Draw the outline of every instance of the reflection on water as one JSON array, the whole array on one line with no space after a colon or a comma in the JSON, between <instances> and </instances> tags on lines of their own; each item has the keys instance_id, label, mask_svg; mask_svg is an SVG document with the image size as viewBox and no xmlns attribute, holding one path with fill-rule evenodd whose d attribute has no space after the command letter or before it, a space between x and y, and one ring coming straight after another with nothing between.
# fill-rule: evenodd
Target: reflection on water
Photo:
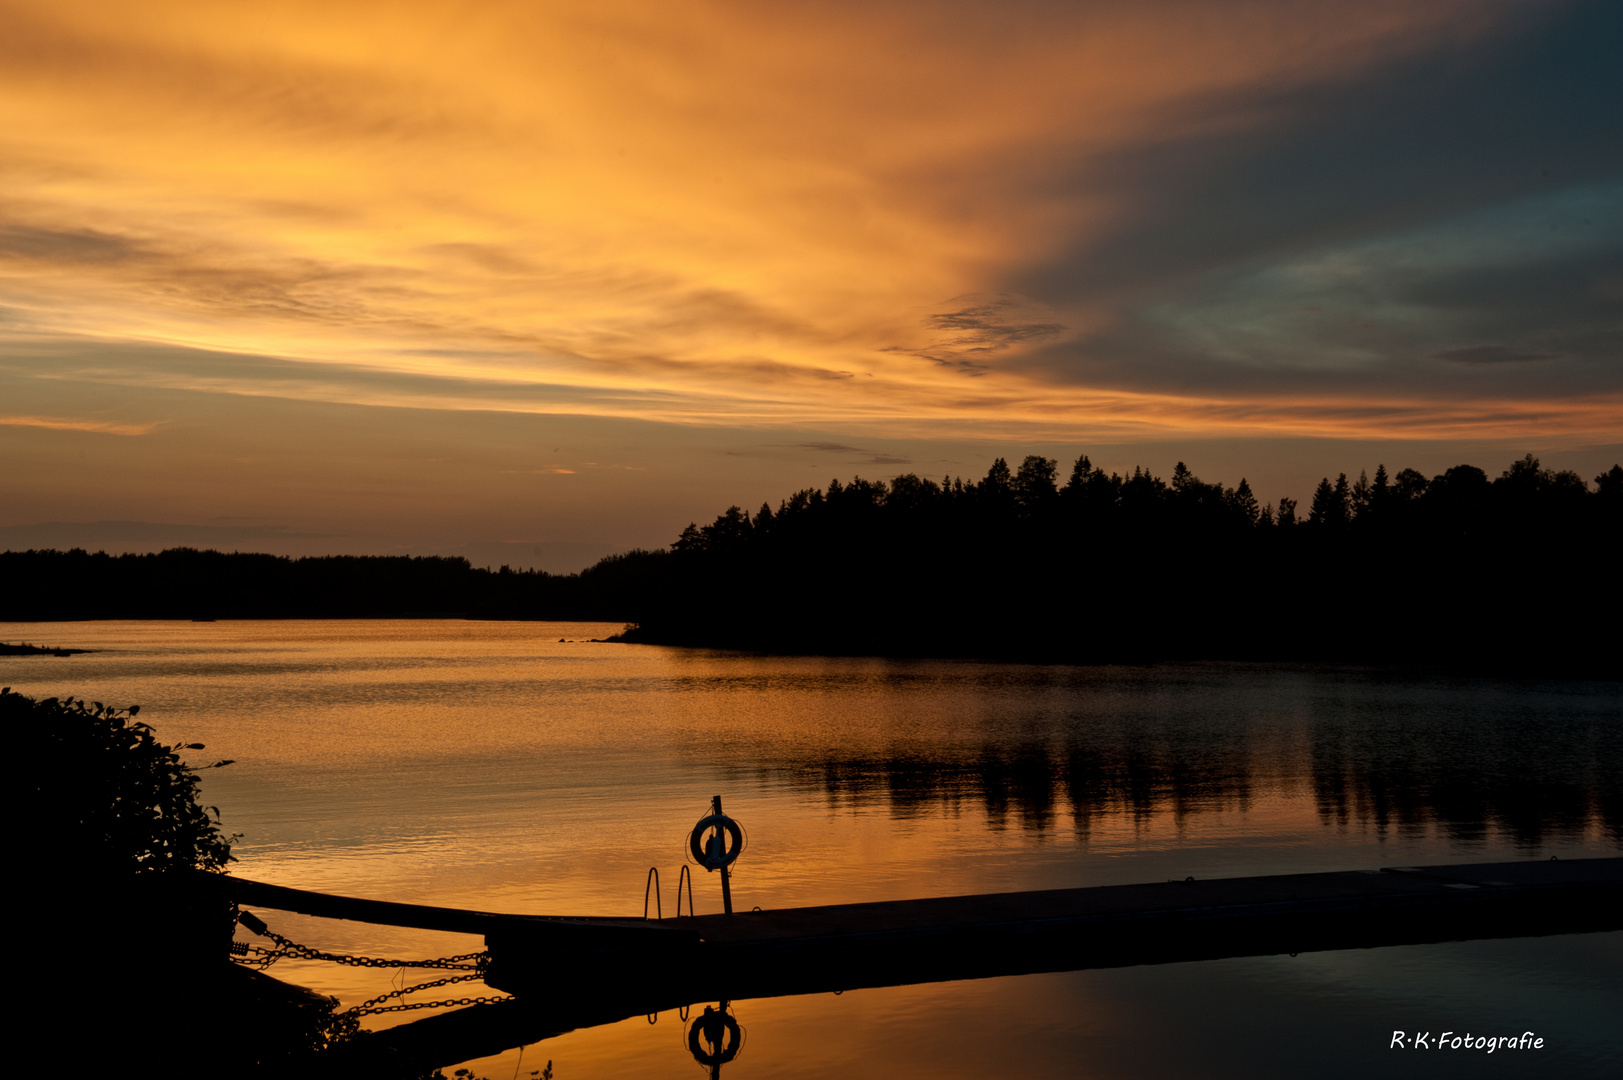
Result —
<instances>
[{"instance_id":1,"label":"reflection on water","mask_svg":"<svg viewBox=\"0 0 1623 1080\"><path fill-rule=\"evenodd\" d=\"M1042 833L1067 814L1079 837L1101 818L1144 820L1165 812L1179 825L1201 811L1250 810L1254 799L1310 788L1319 820L1328 827L1369 826L1376 836L1417 835L1438 827L1465 850L1480 848L1494 830L1530 854L1551 838L1572 840L1599 826L1615 844L1623 841L1623 771L1608 766L1623 757L1623 693L1616 684L1525 684L1395 677L1380 672L1193 665L1132 669L987 668L977 665L897 665L891 673L839 673L828 676L831 712L849 679L881 699L879 723L841 732L842 739L753 746L751 768L774 770L798 789L823 793L837 806L880 806L903 819L974 804L993 831L1013 826Z\"/></svg>"},{"instance_id":2,"label":"reflection on water","mask_svg":"<svg viewBox=\"0 0 1623 1080\"><path fill-rule=\"evenodd\" d=\"M711 1073L715 1045L743 1047L721 1073L736 1080L753 1076L830 1077L1357 1077L1613 1077L1623 1056L1614 1018L1623 1007L1623 933L1558 938L1476 942L1051 974L725 1003L738 1028L738 1041L712 1017L705 1030L704 1003L656 1017L652 1026L642 1017L571 1032L507 1054L470 1063L483 1076L509 1076L524 1061L552 1058L569 1076L694 1077ZM1540 1034L1549 1049L1541 1055L1398 1053L1389 1047L1393 1030L1418 1030Z\"/></svg>"},{"instance_id":3,"label":"reflection on water","mask_svg":"<svg viewBox=\"0 0 1623 1080\"><path fill-rule=\"evenodd\" d=\"M141 706L164 739L207 742L209 756L237 760L205 781L230 831L244 833L237 873L283 884L382 898L491 910L638 916L650 864L674 883L688 829L717 792L751 832L732 885L738 905L774 907L960 893L1504 858L1618 854L1623 838L1623 697L1617 684L1467 680L1349 670L1232 665L1083 668L746 656L589 643L618 626L428 622L0 624L0 640L43 640L104 650L80 657L0 657L0 685ZM1618 934L1569 950L1556 939L1193 965L1006 979L746 1003L753 1043L728 1074L888 1076L900 1073L1074 1075L1350 1075L1391 1065L1360 1050L1423 1005L1427 1023L1564 1024L1618 998ZM690 1056L688 1023L673 1042L616 1023L543 1043L562 1075L663 1075ZM369 955L465 953L478 939L275 915L277 930L319 948ZM388 990L388 974L288 962L277 973L353 1004ZM1567 1031L1562 1067L1579 1076L1617 1048L1580 1024ZM984 1016L1019 1033L1013 1057L988 1058L963 1041ZM694 893L702 912L721 907L715 876L699 873ZM1227 1045L1174 1052L1158 1031ZM515 1072L517 1050L478 1065L491 1076ZM1298 1046L1303 1057L1284 1060L1266 1047ZM1408 974L1382 974L1382 955ZM1194 985L1223 1000L1190 997Z\"/></svg>"},{"instance_id":4,"label":"reflection on water","mask_svg":"<svg viewBox=\"0 0 1623 1080\"><path fill-rule=\"evenodd\" d=\"M1372 821L1379 828L1412 831L1435 821L1459 841L1473 847L1481 846L1490 827L1509 833L1519 847L1535 853L1548 836L1578 835L1592 822L1601 823L1613 842L1623 842L1623 772L1614 765L1623 758L1623 726L1618 723L1616 696L1608 715L1604 696L1598 712L1586 713L1572 701L1540 709L1519 703L1479 715L1427 718L1427 723L1403 725L1388 716L1362 716L1350 724L1315 724L1312 733L1312 772L1320 816L1344 824L1350 817Z\"/></svg>"},{"instance_id":5,"label":"reflection on water","mask_svg":"<svg viewBox=\"0 0 1623 1080\"><path fill-rule=\"evenodd\" d=\"M734 1060L742 1049L744 1040L742 1031L727 1002L723 1001L714 1007L706 1005L702 1013L691 1021L688 1037L689 1050L695 1061L708 1071L713 1080L720 1077L722 1066Z\"/></svg>"},{"instance_id":6,"label":"reflection on water","mask_svg":"<svg viewBox=\"0 0 1623 1080\"><path fill-rule=\"evenodd\" d=\"M1605 764L1623 759L1623 728L1606 698L1561 700L1529 709L1526 701L1481 703L1459 718L1438 707L1449 692L1431 689L1429 703L1391 702L1385 707L1319 708L1290 733L1266 730L1246 720L1217 724L1202 713L1212 704L1196 695L1165 703L1153 721L1134 710L1057 717L1044 738L987 736L981 745L950 754L910 748L886 757L834 750L824 756L776 763L798 784L820 788L836 803L858 806L879 801L895 816L913 816L972 801L984 811L989 828L1048 830L1066 813L1082 836L1096 820L1124 815L1141 821L1165 811L1181 824L1188 815L1226 808L1248 810L1255 792L1276 790L1296 775L1307 774L1320 821L1330 826L1367 825L1383 838L1390 830L1416 835L1436 825L1466 849L1480 847L1491 830L1503 831L1520 848L1533 853L1550 837L1578 838L1597 824L1616 842L1623 839L1623 771ZM1373 688L1354 676L1332 675L1346 695L1373 695Z\"/></svg>"}]
</instances>

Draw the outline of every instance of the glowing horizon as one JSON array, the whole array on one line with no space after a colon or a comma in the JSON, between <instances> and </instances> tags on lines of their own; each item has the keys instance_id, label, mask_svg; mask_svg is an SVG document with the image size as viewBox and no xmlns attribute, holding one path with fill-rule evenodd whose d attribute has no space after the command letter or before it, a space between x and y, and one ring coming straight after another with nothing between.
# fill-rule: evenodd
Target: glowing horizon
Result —
<instances>
[{"instance_id":1,"label":"glowing horizon","mask_svg":"<svg viewBox=\"0 0 1623 1080\"><path fill-rule=\"evenodd\" d=\"M1316 0L887 3L599 5L421 1L345 4L0 0L0 528L18 544L242 543L277 552L433 552L576 569L607 551L671 543L686 523L853 475L982 475L995 456L1042 455L1167 474L1180 459L1208 480L1248 480L1264 500L1307 497L1323 473L1473 463L1495 471L1528 452L1592 479L1623 452L1623 145L1616 140L1623 11L1600 0L1337 4Z\"/></svg>"}]
</instances>

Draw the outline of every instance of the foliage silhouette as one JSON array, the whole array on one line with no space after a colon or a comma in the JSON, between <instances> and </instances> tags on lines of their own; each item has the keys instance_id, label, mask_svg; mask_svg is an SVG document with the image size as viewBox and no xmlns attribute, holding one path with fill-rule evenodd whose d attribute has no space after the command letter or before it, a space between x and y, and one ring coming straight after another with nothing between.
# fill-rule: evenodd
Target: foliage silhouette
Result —
<instances>
[{"instance_id":1,"label":"foliage silhouette","mask_svg":"<svg viewBox=\"0 0 1623 1080\"><path fill-rule=\"evenodd\" d=\"M578 575L554 575L547 572L474 569L466 559L437 557L336 556L293 559L271 555L176 548L153 554L108 555L104 552L37 550L0 553L0 619L15 621L79 619L384 618L439 617L589 619L623 620L635 617L635 597L644 592L665 554L636 551L612 555Z\"/></svg>"},{"instance_id":2,"label":"foliage silhouette","mask_svg":"<svg viewBox=\"0 0 1623 1080\"><path fill-rule=\"evenodd\" d=\"M1430 479L1414 469L1321 480L1304 521L1291 497L1263 506L1244 477L1233 487L1203 481L1179 461L1169 483L1140 466L1127 476L1103 471L1082 454L1061 486L1059 462L1032 454L1015 469L999 457L980 481L905 475L804 489L752 515L735 504L707 525L689 524L667 551L633 551L610 557L577 575L474 569L464 559L367 557L287 558L178 549L151 555L42 551L0 553L0 619L140 618L439 617L586 619L628 622L623 640L795 652L996 657L1093 662L1179 658L1328 659L1619 673L1616 644L1589 629L1623 601L1617 575L1597 573L1623 546L1623 465L1588 483L1573 473L1548 470L1529 454L1495 478L1462 464Z\"/></svg>"},{"instance_id":3,"label":"foliage silhouette","mask_svg":"<svg viewBox=\"0 0 1623 1080\"><path fill-rule=\"evenodd\" d=\"M231 1072L292 1070L342 1033L331 1001L232 965L227 957L236 911L207 881L230 862L233 837L221 832L218 811L198 802L199 772L182 760L181 751L205 749L201 743L166 745L129 709L69 698L37 699L0 688L0 717L23 773L16 783L15 835L26 886L21 892L22 960L40 988L22 1003L30 1031L61 1030L60 1003L93 992L131 1003L98 1013L70 1050L42 1036L22 1042L24 1063L54 1071L56 1055L79 1057L85 1045L100 1046L142 1075L191 1077Z\"/></svg>"},{"instance_id":4,"label":"foliage silhouette","mask_svg":"<svg viewBox=\"0 0 1623 1080\"><path fill-rule=\"evenodd\" d=\"M199 775L181 759L179 751L205 748L196 742L172 747L160 743L149 726L135 720L139 705L126 709L69 698L37 700L7 689L0 690L0 720L21 745L25 760L51 763L51 768L34 771L24 791L25 805L30 808L24 839L37 866L71 860L77 871L114 880L179 870L220 871L229 862L232 839L220 833L217 808L204 808L197 800ZM232 762L219 760L206 768L221 767Z\"/></svg>"},{"instance_id":5,"label":"foliage silhouette","mask_svg":"<svg viewBox=\"0 0 1623 1080\"><path fill-rule=\"evenodd\" d=\"M1083 454L1059 488L1057 461L1029 456L1014 473L1000 457L979 483L948 477L939 483L912 475L803 490L751 518L734 506L710 525L685 529L652 592L641 597L625 640L768 650L1106 661L1182 658L1319 659L1517 666L1516 670L1618 671L1615 644L1591 629L1621 600L1616 574L1561 580L1557 567L1604 566L1623 545L1623 468L1601 475L1593 492L1576 474L1548 471L1529 455L1492 480L1475 466L1459 465L1430 480L1414 470L1321 480L1304 523L1290 498L1262 507L1245 479L1233 488L1204 482L1179 461L1168 483L1144 468L1108 476Z\"/></svg>"}]
</instances>

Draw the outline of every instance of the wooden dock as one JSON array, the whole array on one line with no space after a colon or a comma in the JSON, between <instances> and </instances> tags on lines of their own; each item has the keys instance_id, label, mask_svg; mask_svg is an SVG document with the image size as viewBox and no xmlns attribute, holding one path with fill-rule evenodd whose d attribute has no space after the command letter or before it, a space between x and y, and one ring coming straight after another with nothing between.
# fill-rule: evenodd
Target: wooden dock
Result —
<instances>
[{"instance_id":1,"label":"wooden dock","mask_svg":"<svg viewBox=\"0 0 1623 1080\"><path fill-rule=\"evenodd\" d=\"M702 916L647 924L652 933L583 933L560 925L503 923L485 934L492 960L486 983L526 998L556 994L562 972L585 971L593 984L636 983L673 1000L735 999L1001 975L1486 938L1533 936L1623 928L1623 858L1419 867L1176 882L882 902Z\"/></svg>"},{"instance_id":2,"label":"wooden dock","mask_svg":"<svg viewBox=\"0 0 1623 1080\"><path fill-rule=\"evenodd\" d=\"M403 1075L585 1027L697 1003L1053 971L1495 938L1623 930L1623 858L1450 865L1157 883L823 906L655 920L514 915L339 897L230 878L213 879L238 903L383 924L482 934L491 957L485 983L516 996L512 1002L437 1016L362 1036L333 1055L334 1076Z\"/></svg>"},{"instance_id":3,"label":"wooden dock","mask_svg":"<svg viewBox=\"0 0 1623 1080\"><path fill-rule=\"evenodd\" d=\"M491 958L487 985L539 1003L587 993L681 1004L708 999L734 999L1024 973L1448 941L1623 929L1623 858L1450 865L1157 883L823 906L656 920L513 915L338 897L229 878L221 881L237 902L336 918L484 935Z\"/></svg>"}]
</instances>

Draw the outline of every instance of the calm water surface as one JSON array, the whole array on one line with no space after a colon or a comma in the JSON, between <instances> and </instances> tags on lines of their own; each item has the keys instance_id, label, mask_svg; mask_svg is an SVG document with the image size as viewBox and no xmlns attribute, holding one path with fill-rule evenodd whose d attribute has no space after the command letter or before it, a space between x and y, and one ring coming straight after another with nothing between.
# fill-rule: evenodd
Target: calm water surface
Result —
<instances>
[{"instance_id":1,"label":"calm water surface","mask_svg":"<svg viewBox=\"0 0 1623 1080\"><path fill-rule=\"evenodd\" d=\"M949 894L1462 861L1615 855L1623 848L1623 692L1617 683L1484 681L1338 669L1224 664L1091 668L775 657L592 643L619 625L383 621L0 624L0 638L98 649L74 658L0 658L0 682L22 691L138 705L164 740L207 743L196 759L235 758L235 765L206 773L205 795L240 839L236 874L282 884L386 899L543 914L641 915L647 868L660 867L669 915L688 830L716 793L749 832L733 885L738 905L770 907ZM735 1003L748 1042L727 1077L1031 1076L1035 1077L1615 1075L1623 1068L1623 934L1396 948L998 979ZM701 1076L675 1014L583 1031L466 1064L491 1078L525 1074L553 1059L557 1077ZM275 929L317 948L378 954L477 950L479 939L266 913ZM1539 1032L1549 1048L1538 1057L1387 1050L1392 1030ZM391 973L282 961L274 973L353 1003L389 989ZM720 910L718 880L699 874L698 910Z\"/></svg>"}]
</instances>

